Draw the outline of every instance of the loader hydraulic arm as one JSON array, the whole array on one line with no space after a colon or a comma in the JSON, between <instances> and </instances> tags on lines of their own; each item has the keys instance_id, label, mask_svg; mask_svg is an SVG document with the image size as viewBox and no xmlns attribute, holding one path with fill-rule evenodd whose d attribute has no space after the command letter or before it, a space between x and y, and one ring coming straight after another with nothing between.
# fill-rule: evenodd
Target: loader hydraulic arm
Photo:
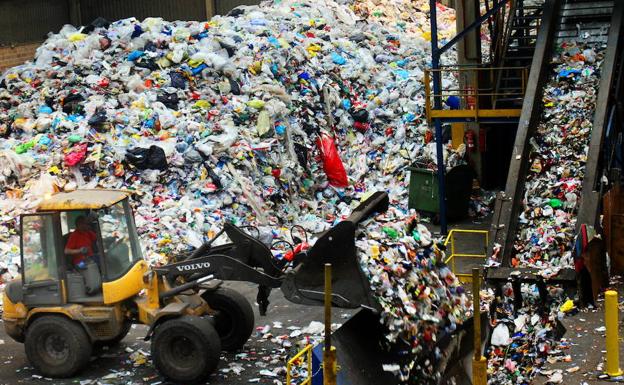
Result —
<instances>
[{"instance_id":1,"label":"loader hydraulic arm","mask_svg":"<svg viewBox=\"0 0 624 385\"><path fill-rule=\"evenodd\" d=\"M172 283L176 278L183 277L190 281L198 280L204 277L212 275L216 278L223 280L243 281L256 283L265 286L273 288L277 288L281 286L282 279L273 277L238 260L229 256L221 254L211 254L204 256L190 259L180 262L165 265L154 269L159 276L165 277Z\"/></svg>"}]
</instances>

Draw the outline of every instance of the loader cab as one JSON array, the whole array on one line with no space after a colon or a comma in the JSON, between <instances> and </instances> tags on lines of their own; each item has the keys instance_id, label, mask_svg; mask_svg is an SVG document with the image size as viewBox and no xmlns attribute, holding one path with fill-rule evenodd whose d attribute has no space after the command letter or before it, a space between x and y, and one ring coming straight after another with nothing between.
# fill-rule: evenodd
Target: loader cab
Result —
<instances>
[{"instance_id":1,"label":"loader cab","mask_svg":"<svg viewBox=\"0 0 624 385\"><path fill-rule=\"evenodd\" d=\"M128 197L126 192L102 190L79 190L74 192L57 194L43 200L36 213L22 215L20 224L21 234L22 286L20 296L25 306L54 306L68 303L101 304L131 297L140 291L136 283L126 284L126 280L136 282L138 273L146 270ZM88 246L88 255L73 255L68 253L68 247L77 243L76 238L81 246Z\"/></svg>"}]
</instances>

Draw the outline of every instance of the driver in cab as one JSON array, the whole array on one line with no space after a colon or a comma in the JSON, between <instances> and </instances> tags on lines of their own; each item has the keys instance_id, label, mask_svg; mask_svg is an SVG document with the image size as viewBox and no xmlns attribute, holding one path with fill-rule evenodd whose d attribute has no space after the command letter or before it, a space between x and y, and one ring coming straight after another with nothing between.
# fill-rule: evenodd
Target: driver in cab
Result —
<instances>
[{"instance_id":1,"label":"driver in cab","mask_svg":"<svg viewBox=\"0 0 624 385\"><path fill-rule=\"evenodd\" d=\"M93 245L97 238L96 234L90 227L86 217L84 216L78 216L75 221L75 230L70 235L68 239L64 250L65 254L72 257L72 264L77 268L82 269L86 268L86 264L90 259L96 262L94 256Z\"/></svg>"}]
</instances>

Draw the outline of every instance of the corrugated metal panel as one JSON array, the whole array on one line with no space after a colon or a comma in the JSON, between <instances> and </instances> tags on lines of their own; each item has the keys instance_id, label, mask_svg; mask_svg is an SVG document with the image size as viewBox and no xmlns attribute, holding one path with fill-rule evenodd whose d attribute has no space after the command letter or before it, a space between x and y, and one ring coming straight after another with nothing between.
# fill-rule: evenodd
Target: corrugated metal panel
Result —
<instances>
[{"instance_id":1,"label":"corrugated metal panel","mask_svg":"<svg viewBox=\"0 0 624 385\"><path fill-rule=\"evenodd\" d=\"M258 0L215 0L216 5L215 8L216 13L222 15L226 14L232 9L238 6L243 5L257 5L261 2Z\"/></svg>"},{"instance_id":2,"label":"corrugated metal panel","mask_svg":"<svg viewBox=\"0 0 624 385\"><path fill-rule=\"evenodd\" d=\"M167 20L206 20L206 7L205 0L126 0L80 0L80 6L82 23L86 25L98 17L103 17L110 21L133 17L141 20L147 17L161 17Z\"/></svg>"},{"instance_id":3,"label":"corrugated metal panel","mask_svg":"<svg viewBox=\"0 0 624 385\"><path fill-rule=\"evenodd\" d=\"M44 40L50 31L57 31L65 24L69 23L69 12L67 0L2 0L0 3L0 44L22 43L40 41Z\"/></svg>"}]
</instances>

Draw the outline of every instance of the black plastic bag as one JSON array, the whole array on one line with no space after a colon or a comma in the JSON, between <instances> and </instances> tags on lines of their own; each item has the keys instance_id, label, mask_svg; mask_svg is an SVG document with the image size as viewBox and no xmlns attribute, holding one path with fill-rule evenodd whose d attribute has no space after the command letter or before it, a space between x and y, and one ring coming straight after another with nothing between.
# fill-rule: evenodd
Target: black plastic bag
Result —
<instances>
[{"instance_id":1,"label":"black plastic bag","mask_svg":"<svg viewBox=\"0 0 624 385\"><path fill-rule=\"evenodd\" d=\"M294 149L298 160L300 164L303 168L307 170L308 158L308 148L304 145L298 143L294 143Z\"/></svg>"},{"instance_id":2,"label":"black plastic bag","mask_svg":"<svg viewBox=\"0 0 624 385\"><path fill-rule=\"evenodd\" d=\"M230 78L228 78L229 81L232 94L237 95L241 95L241 92L239 84L234 80Z\"/></svg>"},{"instance_id":3,"label":"black plastic bag","mask_svg":"<svg viewBox=\"0 0 624 385\"><path fill-rule=\"evenodd\" d=\"M157 146L153 145L149 148L143 148L139 147L128 150L125 157L129 163L142 170L149 169L164 170L168 168L166 157L163 149Z\"/></svg>"},{"instance_id":4,"label":"black plastic bag","mask_svg":"<svg viewBox=\"0 0 624 385\"><path fill-rule=\"evenodd\" d=\"M104 110L96 110L96 112L89 118L88 123L89 125L99 131L105 128L105 123L107 122L107 118L106 111Z\"/></svg>"},{"instance_id":5,"label":"black plastic bag","mask_svg":"<svg viewBox=\"0 0 624 385\"><path fill-rule=\"evenodd\" d=\"M229 57L231 57L235 55L236 51L236 47L233 46L225 43L221 41L219 41L220 46L227 51Z\"/></svg>"},{"instance_id":6,"label":"black plastic bag","mask_svg":"<svg viewBox=\"0 0 624 385\"><path fill-rule=\"evenodd\" d=\"M175 93L164 93L157 96L157 100L162 103L168 108L174 110L178 110L178 106L179 100L178 95Z\"/></svg>"},{"instance_id":7,"label":"black plastic bag","mask_svg":"<svg viewBox=\"0 0 624 385\"><path fill-rule=\"evenodd\" d=\"M159 67L153 59L149 58L140 58L134 62L135 66L148 69L152 71L155 71L159 69Z\"/></svg>"},{"instance_id":8,"label":"black plastic bag","mask_svg":"<svg viewBox=\"0 0 624 385\"><path fill-rule=\"evenodd\" d=\"M62 102L63 106L63 112L68 114L72 114L79 111L81 108L80 103L85 100L82 95L77 93L72 93L65 97Z\"/></svg>"},{"instance_id":9,"label":"black plastic bag","mask_svg":"<svg viewBox=\"0 0 624 385\"><path fill-rule=\"evenodd\" d=\"M170 82L170 86L176 88L181 89L185 89L186 87L186 79L181 73L177 72L170 72L170 77L171 81Z\"/></svg>"},{"instance_id":10,"label":"black plastic bag","mask_svg":"<svg viewBox=\"0 0 624 385\"><path fill-rule=\"evenodd\" d=\"M365 109L360 109L356 110L351 108L350 113L355 122L365 123L368 122L369 116L368 111Z\"/></svg>"},{"instance_id":11,"label":"black plastic bag","mask_svg":"<svg viewBox=\"0 0 624 385\"><path fill-rule=\"evenodd\" d=\"M86 34L90 34L92 32L97 28L107 28L110 26L110 22L104 18L102 17L97 17L97 18L93 20L90 24L83 28L82 33Z\"/></svg>"},{"instance_id":12,"label":"black plastic bag","mask_svg":"<svg viewBox=\"0 0 624 385\"><path fill-rule=\"evenodd\" d=\"M245 10L241 8L234 8L226 15L235 18L244 14L245 12Z\"/></svg>"}]
</instances>

